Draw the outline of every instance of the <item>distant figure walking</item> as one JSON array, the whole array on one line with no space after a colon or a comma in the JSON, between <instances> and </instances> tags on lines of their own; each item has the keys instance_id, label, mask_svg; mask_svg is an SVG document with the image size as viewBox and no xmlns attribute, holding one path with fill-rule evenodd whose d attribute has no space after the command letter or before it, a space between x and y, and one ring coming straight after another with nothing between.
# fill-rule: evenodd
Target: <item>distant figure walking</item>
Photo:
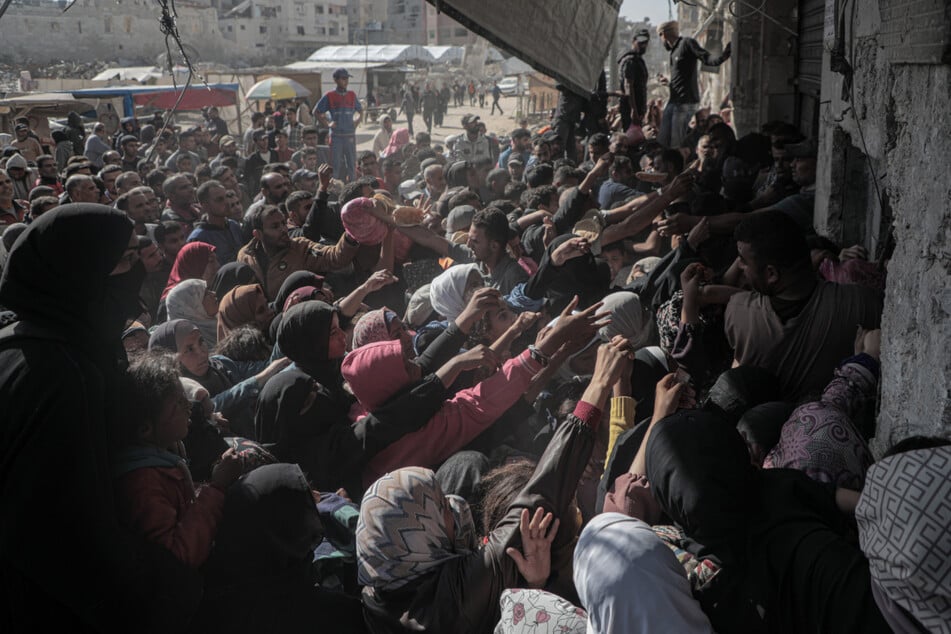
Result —
<instances>
[{"instance_id":1,"label":"distant figure walking","mask_svg":"<svg viewBox=\"0 0 951 634\"><path fill-rule=\"evenodd\" d=\"M497 82L495 82L491 91L493 100L490 115L494 114L496 109L498 109L500 115L505 115L499 103L502 92Z\"/></svg>"}]
</instances>

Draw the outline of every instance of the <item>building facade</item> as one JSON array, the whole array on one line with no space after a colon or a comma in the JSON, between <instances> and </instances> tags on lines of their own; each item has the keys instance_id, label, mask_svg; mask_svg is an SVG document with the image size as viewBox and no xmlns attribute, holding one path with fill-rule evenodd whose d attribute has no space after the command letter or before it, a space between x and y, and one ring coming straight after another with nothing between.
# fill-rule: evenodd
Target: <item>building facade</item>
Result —
<instances>
[{"instance_id":1,"label":"building facade","mask_svg":"<svg viewBox=\"0 0 951 634\"><path fill-rule=\"evenodd\" d=\"M34 0L19 0L11 4L0 23L0 40L5 54L13 61L28 59L33 63L42 64L65 59L82 62L97 60L123 60L153 64L166 52L164 38L159 30L158 5L152 0L79 0L64 14L62 3ZM219 28L217 9L209 3L178 1L176 5L179 30L189 53L196 57L193 61L218 61L232 58L238 53Z\"/></svg>"},{"instance_id":2,"label":"building facade","mask_svg":"<svg viewBox=\"0 0 951 634\"><path fill-rule=\"evenodd\" d=\"M241 56L257 63L283 63L303 59L322 46L337 44L347 44L349 40L349 10L346 0L339 0L327 2L314 2L303 0L247 0L222 13L218 23L223 36L234 43Z\"/></svg>"}]
</instances>

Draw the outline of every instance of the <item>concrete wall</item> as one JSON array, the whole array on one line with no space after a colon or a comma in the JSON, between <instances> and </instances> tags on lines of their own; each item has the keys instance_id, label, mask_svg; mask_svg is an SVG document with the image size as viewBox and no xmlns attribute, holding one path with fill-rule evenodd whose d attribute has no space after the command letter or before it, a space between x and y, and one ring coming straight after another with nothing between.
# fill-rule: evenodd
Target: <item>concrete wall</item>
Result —
<instances>
[{"instance_id":1,"label":"concrete wall","mask_svg":"<svg viewBox=\"0 0 951 634\"><path fill-rule=\"evenodd\" d=\"M165 51L164 39L159 30L157 4L148 0L79 0L65 14L55 5L42 5L13 4L0 22L0 40L3 44L1 55L11 62L43 64L57 60L90 61L99 59L154 63L157 57ZM210 7L200 7L181 3L177 5L179 28L183 41L197 52L200 61L223 61L233 56L234 48L222 36L218 26L217 11Z\"/></svg>"},{"instance_id":2,"label":"concrete wall","mask_svg":"<svg viewBox=\"0 0 951 634\"><path fill-rule=\"evenodd\" d=\"M830 52L836 39L833 2L827 2L826 41L823 73L816 217L816 229L846 244L861 243L874 252L880 251L893 220L896 248L889 264L883 330L881 403L874 449L880 451L910 434L951 435L951 355L947 354L951 336L951 122L951 69L948 65L893 63L896 42L887 37L883 14L903 8L895 0L863 0L860 11L846 17L845 50L853 69L853 91L843 91L843 77L830 71ZM912 16L923 9L920 4L905 8Z\"/></svg>"}]
</instances>

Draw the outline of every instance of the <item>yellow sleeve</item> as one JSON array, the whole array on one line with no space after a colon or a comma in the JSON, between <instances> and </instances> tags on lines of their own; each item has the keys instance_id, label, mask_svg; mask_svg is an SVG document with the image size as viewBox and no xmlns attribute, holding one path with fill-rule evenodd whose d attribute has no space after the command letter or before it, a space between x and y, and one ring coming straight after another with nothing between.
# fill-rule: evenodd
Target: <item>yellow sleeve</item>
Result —
<instances>
[{"instance_id":1,"label":"yellow sleeve","mask_svg":"<svg viewBox=\"0 0 951 634\"><path fill-rule=\"evenodd\" d=\"M611 457L615 443L622 434L632 428L635 422L636 402L632 397L626 396L613 397L610 402L610 413L608 445L606 454L605 469L607 468L607 462Z\"/></svg>"}]
</instances>

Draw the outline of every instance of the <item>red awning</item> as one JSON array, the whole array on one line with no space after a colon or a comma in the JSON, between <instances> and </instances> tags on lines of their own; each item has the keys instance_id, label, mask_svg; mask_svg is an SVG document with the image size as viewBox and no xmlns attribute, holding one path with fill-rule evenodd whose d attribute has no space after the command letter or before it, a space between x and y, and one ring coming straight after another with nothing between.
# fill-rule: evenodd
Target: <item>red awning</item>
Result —
<instances>
[{"instance_id":1,"label":"red awning","mask_svg":"<svg viewBox=\"0 0 951 634\"><path fill-rule=\"evenodd\" d=\"M198 110L207 106L229 106L235 104L235 91L215 88L208 89L203 86L190 87L185 93L179 106L179 110ZM172 109L181 91L171 88L166 91L147 92L131 95L136 105L145 106L150 106L161 109Z\"/></svg>"}]
</instances>

